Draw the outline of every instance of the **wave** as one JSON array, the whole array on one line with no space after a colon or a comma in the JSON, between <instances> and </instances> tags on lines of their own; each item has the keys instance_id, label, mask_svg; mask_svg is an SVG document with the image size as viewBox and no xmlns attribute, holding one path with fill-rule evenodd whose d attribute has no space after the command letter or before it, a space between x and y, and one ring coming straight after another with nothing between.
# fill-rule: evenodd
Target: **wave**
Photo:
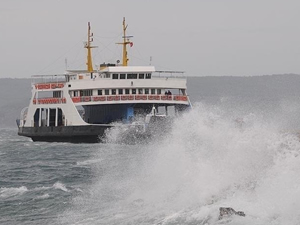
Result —
<instances>
[{"instance_id":1,"label":"wave","mask_svg":"<svg viewBox=\"0 0 300 225\"><path fill-rule=\"evenodd\" d=\"M53 186L45 187L46 186L37 187L30 189L29 190L26 186L16 187L1 187L0 190L0 198L8 198L18 196L20 196L26 193L32 193L36 192L39 193L44 191L53 189L56 190L60 190L65 192L69 192L72 191L68 189L64 184L60 182L57 182L52 185ZM47 193L41 194L43 195L37 197L37 199L44 199L49 197L49 194ZM78 192L82 192L82 190L78 189L74 189Z\"/></svg>"},{"instance_id":2,"label":"wave","mask_svg":"<svg viewBox=\"0 0 300 225\"><path fill-rule=\"evenodd\" d=\"M102 159L89 159L91 160L80 161L75 164L78 166L88 166L94 164L101 163Z\"/></svg>"},{"instance_id":3,"label":"wave","mask_svg":"<svg viewBox=\"0 0 300 225\"><path fill-rule=\"evenodd\" d=\"M60 182L56 182L53 186L54 190L55 189L61 190L65 192L69 192L71 191L67 189L65 185Z\"/></svg>"},{"instance_id":4,"label":"wave","mask_svg":"<svg viewBox=\"0 0 300 225\"><path fill-rule=\"evenodd\" d=\"M36 199L47 199L51 196L47 193L36 197Z\"/></svg>"},{"instance_id":5,"label":"wave","mask_svg":"<svg viewBox=\"0 0 300 225\"><path fill-rule=\"evenodd\" d=\"M1 187L0 190L0 196L1 198L5 198L12 197L17 195L21 195L28 191L27 187L23 186L15 188L13 187L8 188L4 187Z\"/></svg>"},{"instance_id":6,"label":"wave","mask_svg":"<svg viewBox=\"0 0 300 225\"><path fill-rule=\"evenodd\" d=\"M300 181L297 176L300 169L300 160L299 156L300 144L299 139L295 134L288 132L283 132L281 122L276 116L267 118L258 112L247 113L231 113L231 109L199 104L192 110L176 120L169 132L161 141L154 141L146 145L133 146L125 148L121 145L110 145L111 153L104 156L102 151L98 157L103 159L103 167L94 169L95 179L88 193L84 193L74 199L72 207L63 215L62 224L83 221L88 224L188 224L300 224L300 214L297 210L300 206ZM222 221L218 220L219 207L231 207L239 211L244 211L247 217L234 217ZM87 216L90 220L86 221Z\"/></svg>"}]
</instances>

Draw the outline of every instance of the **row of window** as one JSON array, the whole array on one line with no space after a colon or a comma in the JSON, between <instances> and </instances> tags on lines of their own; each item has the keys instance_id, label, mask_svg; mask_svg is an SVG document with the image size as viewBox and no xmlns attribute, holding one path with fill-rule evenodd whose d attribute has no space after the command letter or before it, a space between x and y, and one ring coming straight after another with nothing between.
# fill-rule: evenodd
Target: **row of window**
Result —
<instances>
[{"instance_id":1,"label":"row of window","mask_svg":"<svg viewBox=\"0 0 300 225\"><path fill-rule=\"evenodd\" d=\"M162 91L161 89L151 89L147 88L143 89L139 88L140 89L101 89L97 90L97 94L100 95L123 95L123 94L127 95L131 94L136 95L134 94L139 94L143 95L143 94L147 95L150 94L155 95L155 94L159 95L163 92ZM80 96L92 96L93 94L93 90L82 90L78 91L74 91L74 95L75 97Z\"/></svg>"},{"instance_id":2,"label":"row of window","mask_svg":"<svg viewBox=\"0 0 300 225\"><path fill-rule=\"evenodd\" d=\"M151 73L145 73L147 74L141 73L138 74L134 73L130 73L126 74L122 73L123 74L118 74L114 73L113 75L112 73L112 79L151 79Z\"/></svg>"},{"instance_id":3,"label":"row of window","mask_svg":"<svg viewBox=\"0 0 300 225\"><path fill-rule=\"evenodd\" d=\"M98 95L115 95L120 94L118 95L129 94L146 94L144 95L151 94L156 94L160 95L161 93L161 89L151 89L145 88L147 89L110 89L98 90Z\"/></svg>"}]
</instances>

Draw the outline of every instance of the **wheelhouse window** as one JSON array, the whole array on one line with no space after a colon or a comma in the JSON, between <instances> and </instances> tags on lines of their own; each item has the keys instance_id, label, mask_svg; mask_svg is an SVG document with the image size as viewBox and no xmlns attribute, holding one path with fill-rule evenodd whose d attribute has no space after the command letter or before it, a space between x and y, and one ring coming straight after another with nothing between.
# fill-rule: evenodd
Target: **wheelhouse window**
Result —
<instances>
[{"instance_id":1,"label":"wheelhouse window","mask_svg":"<svg viewBox=\"0 0 300 225\"><path fill-rule=\"evenodd\" d=\"M127 74L127 79L137 79L137 74Z\"/></svg>"},{"instance_id":2,"label":"wheelhouse window","mask_svg":"<svg viewBox=\"0 0 300 225\"><path fill-rule=\"evenodd\" d=\"M143 94L143 89L138 89L138 94Z\"/></svg>"},{"instance_id":3,"label":"wheelhouse window","mask_svg":"<svg viewBox=\"0 0 300 225\"><path fill-rule=\"evenodd\" d=\"M139 79L144 79L144 74L139 74Z\"/></svg>"},{"instance_id":4,"label":"wheelhouse window","mask_svg":"<svg viewBox=\"0 0 300 225\"><path fill-rule=\"evenodd\" d=\"M161 89L157 89L157 94L160 95L161 95Z\"/></svg>"},{"instance_id":5,"label":"wheelhouse window","mask_svg":"<svg viewBox=\"0 0 300 225\"><path fill-rule=\"evenodd\" d=\"M109 95L109 89L105 89L105 95Z\"/></svg>"},{"instance_id":6,"label":"wheelhouse window","mask_svg":"<svg viewBox=\"0 0 300 225\"><path fill-rule=\"evenodd\" d=\"M123 95L123 89L118 89L118 93L119 95Z\"/></svg>"},{"instance_id":7,"label":"wheelhouse window","mask_svg":"<svg viewBox=\"0 0 300 225\"><path fill-rule=\"evenodd\" d=\"M116 95L116 89L112 89L112 95Z\"/></svg>"},{"instance_id":8,"label":"wheelhouse window","mask_svg":"<svg viewBox=\"0 0 300 225\"><path fill-rule=\"evenodd\" d=\"M98 95L103 95L102 90L98 90Z\"/></svg>"},{"instance_id":9,"label":"wheelhouse window","mask_svg":"<svg viewBox=\"0 0 300 225\"><path fill-rule=\"evenodd\" d=\"M149 94L149 89L145 89L145 94L149 95L147 94Z\"/></svg>"},{"instance_id":10,"label":"wheelhouse window","mask_svg":"<svg viewBox=\"0 0 300 225\"><path fill-rule=\"evenodd\" d=\"M80 96L92 96L92 90L81 90L80 92Z\"/></svg>"},{"instance_id":11,"label":"wheelhouse window","mask_svg":"<svg viewBox=\"0 0 300 225\"><path fill-rule=\"evenodd\" d=\"M155 94L155 89L151 89L151 94Z\"/></svg>"},{"instance_id":12,"label":"wheelhouse window","mask_svg":"<svg viewBox=\"0 0 300 225\"><path fill-rule=\"evenodd\" d=\"M118 74L113 74L112 79L118 79Z\"/></svg>"},{"instance_id":13,"label":"wheelhouse window","mask_svg":"<svg viewBox=\"0 0 300 225\"><path fill-rule=\"evenodd\" d=\"M125 89L125 94L129 94L129 89Z\"/></svg>"},{"instance_id":14,"label":"wheelhouse window","mask_svg":"<svg viewBox=\"0 0 300 225\"><path fill-rule=\"evenodd\" d=\"M79 96L79 92L78 91L74 91L74 97L78 97Z\"/></svg>"},{"instance_id":15,"label":"wheelhouse window","mask_svg":"<svg viewBox=\"0 0 300 225\"><path fill-rule=\"evenodd\" d=\"M126 74L120 74L120 79L126 79Z\"/></svg>"},{"instance_id":16,"label":"wheelhouse window","mask_svg":"<svg viewBox=\"0 0 300 225\"><path fill-rule=\"evenodd\" d=\"M147 73L149 74L146 74L146 79L151 79L151 73Z\"/></svg>"},{"instance_id":17,"label":"wheelhouse window","mask_svg":"<svg viewBox=\"0 0 300 225\"><path fill-rule=\"evenodd\" d=\"M136 94L136 89L132 89L132 94Z\"/></svg>"},{"instance_id":18,"label":"wheelhouse window","mask_svg":"<svg viewBox=\"0 0 300 225\"><path fill-rule=\"evenodd\" d=\"M56 98L61 98L62 94L61 96L61 91L53 91L53 97Z\"/></svg>"}]
</instances>

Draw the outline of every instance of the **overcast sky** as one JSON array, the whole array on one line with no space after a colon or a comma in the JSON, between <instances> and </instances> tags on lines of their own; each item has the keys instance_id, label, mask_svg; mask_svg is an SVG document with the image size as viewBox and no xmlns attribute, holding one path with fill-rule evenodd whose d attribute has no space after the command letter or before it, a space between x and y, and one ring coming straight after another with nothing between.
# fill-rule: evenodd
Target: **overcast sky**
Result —
<instances>
[{"instance_id":1,"label":"overcast sky","mask_svg":"<svg viewBox=\"0 0 300 225\"><path fill-rule=\"evenodd\" d=\"M104 62L115 62L121 58L121 47L114 43L121 41L122 22L124 16L128 25L128 35L133 35L134 46L129 49L130 65L149 65L151 56L153 65L159 70L175 70L186 71L187 76L247 76L272 74L295 73L300 74L300 0L294 0L123 0L0 0L0 78L7 77L29 77L34 74L42 74L63 73L65 69L65 59L67 59L69 69L85 69L86 51L83 47L83 42L86 38L87 24L90 20L95 39L94 44L99 47L93 50L93 64L98 65Z\"/></svg>"}]
</instances>

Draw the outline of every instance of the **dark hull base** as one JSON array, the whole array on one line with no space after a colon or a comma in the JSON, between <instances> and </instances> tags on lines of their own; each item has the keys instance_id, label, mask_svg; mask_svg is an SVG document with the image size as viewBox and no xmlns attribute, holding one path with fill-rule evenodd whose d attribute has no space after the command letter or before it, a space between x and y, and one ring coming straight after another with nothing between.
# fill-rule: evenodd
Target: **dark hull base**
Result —
<instances>
[{"instance_id":1,"label":"dark hull base","mask_svg":"<svg viewBox=\"0 0 300 225\"><path fill-rule=\"evenodd\" d=\"M105 125L95 125L73 126L44 127L19 127L18 131L18 135L28 137L34 141L47 142L60 142L83 143L88 143L111 142L123 144L133 144L146 143L152 140L152 139L157 140L161 139L171 128L172 118L158 117L152 117L149 123L146 128L142 125L134 124L121 126ZM114 128L119 129L118 136L115 141L114 137L112 140L108 137L106 137L107 131Z\"/></svg>"},{"instance_id":2,"label":"dark hull base","mask_svg":"<svg viewBox=\"0 0 300 225\"><path fill-rule=\"evenodd\" d=\"M61 142L78 143L97 143L101 142L100 138L97 136L75 136L67 137L53 136L49 137L45 136L41 137L42 136L40 136L31 137L31 139L35 142Z\"/></svg>"},{"instance_id":3,"label":"dark hull base","mask_svg":"<svg viewBox=\"0 0 300 225\"><path fill-rule=\"evenodd\" d=\"M113 127L111 126L105 126L89 125L87 126L77 126L55 127L19 127L18 131L18 135L28 137L34 141L47 142L61 142L82 143L96 143L101 142L104 138L105 134L105 130Z\"/></svg>"}]
</instances>

